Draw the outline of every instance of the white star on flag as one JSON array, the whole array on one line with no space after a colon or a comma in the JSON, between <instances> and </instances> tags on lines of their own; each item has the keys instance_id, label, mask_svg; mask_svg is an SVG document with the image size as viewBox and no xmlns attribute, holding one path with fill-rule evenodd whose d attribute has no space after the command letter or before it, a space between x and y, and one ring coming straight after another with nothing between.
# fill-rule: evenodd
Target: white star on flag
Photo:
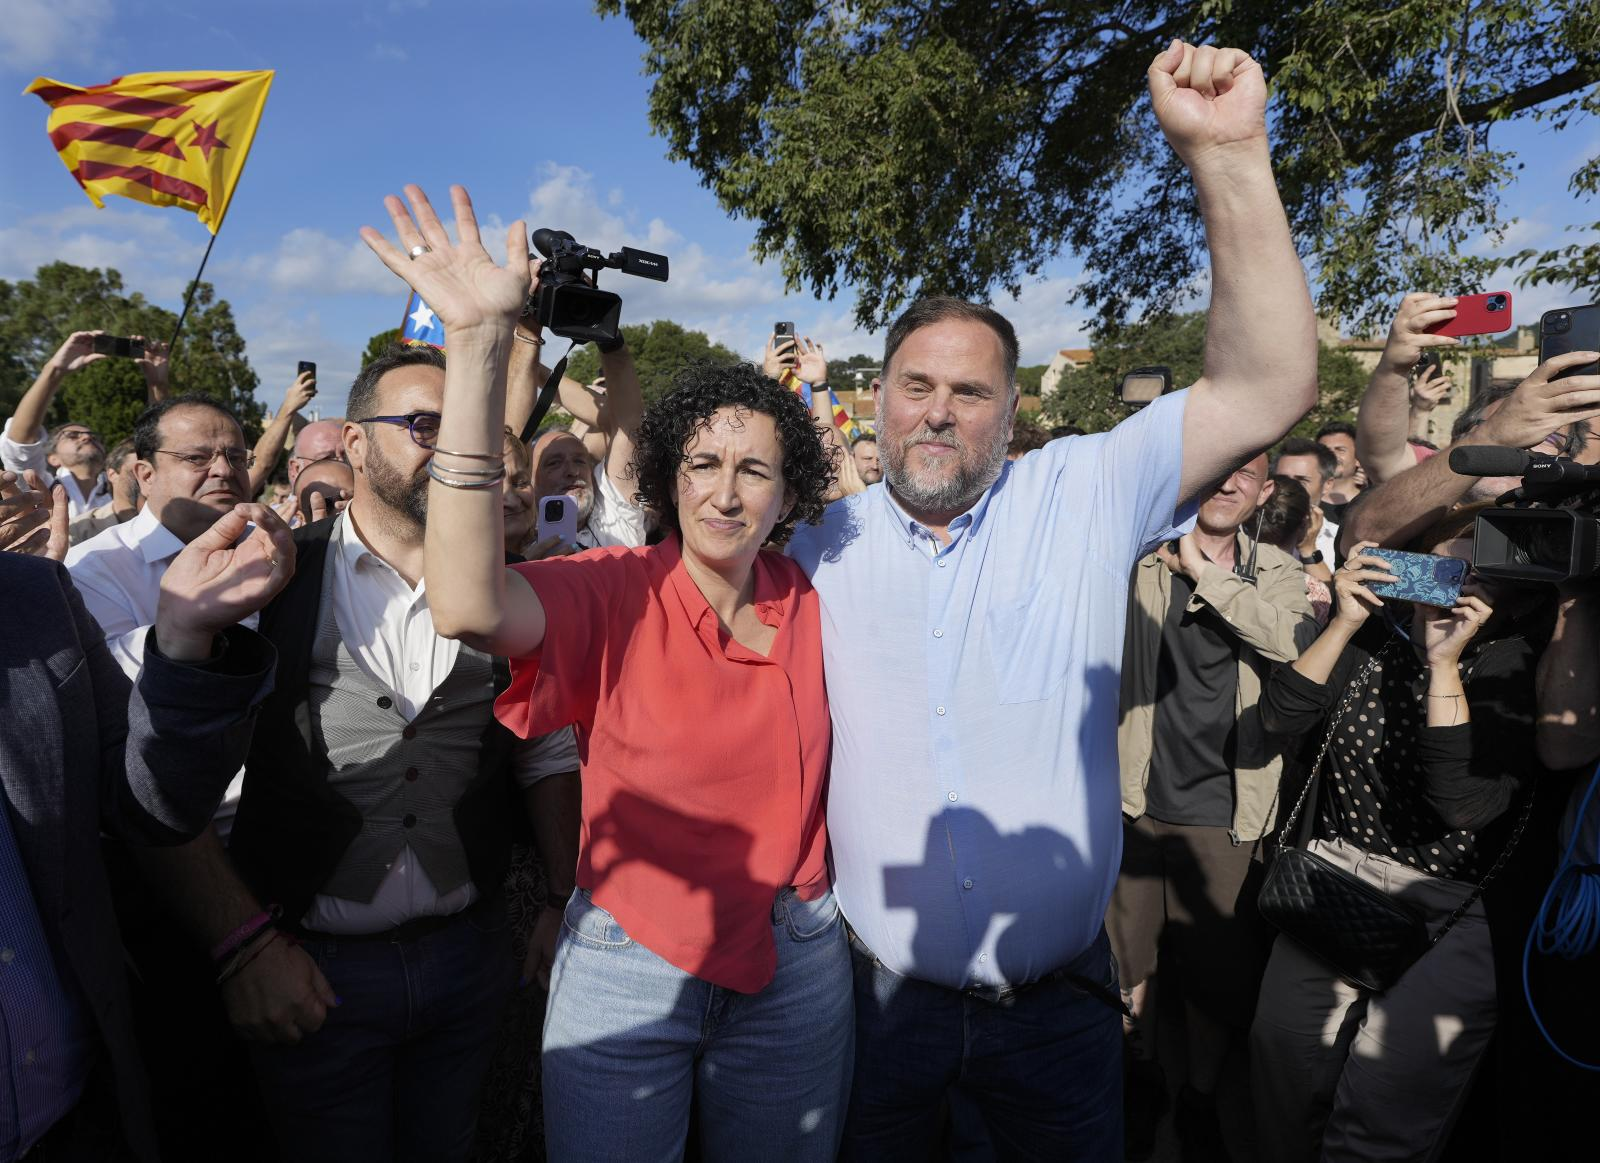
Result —
<instances>
[{"instance_id":1,"label":"white star on flag","mask_svg":"<svg viewBox=\"0 0 1600 1163\"><path fill-rule=\"evenodd\" d=\"M418 332L425 332L434 329L436 325L436 320L434 314L426 304L419 301L419 306L409 317L414 323Z\"/></svg>"}]
</instances>

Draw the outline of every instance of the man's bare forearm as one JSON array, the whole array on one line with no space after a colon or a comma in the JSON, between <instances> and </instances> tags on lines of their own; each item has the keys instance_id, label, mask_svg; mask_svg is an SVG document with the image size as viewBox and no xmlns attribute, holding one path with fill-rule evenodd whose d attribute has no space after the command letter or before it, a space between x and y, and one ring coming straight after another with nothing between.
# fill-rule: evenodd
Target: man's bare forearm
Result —
<instances>
[{"instance_id":1,"label":"man's bare forearm","mask_svg":"<svg viewBox=\"0 0 1600 1163\"><path fill-rule=\"evenodd\" d=\"M247 920L261 912L261 906L236 872L214 828L209 826L193 842L173 848L135 849L136 859L162 901L178 915L181 924L206 948L216 945Z\"/></svg>"},{"instance_id":2,"label":"man's bare forearm","mask_svg":"<svg viewBox=\"0 0 1600 1163\"><path fill-rule=\"evenodd\" d=\"M1238 418L1251 432L1240 451L1263 448L1286 432L1317 400L1317 344L1315 315L1305 275L1278 194L1265 145L1250 144L1239 153L1223 156L1196 167L1193 173L1210 254L1212 281L1203 377L1212 390L1236 404Z\"/></svg>"},{"instance_id":3,"label":"man's bare forearm","mask_svg":"<svg viewBox=\"0 0 1600 1163\"><path fill-rule=\"evenodd\" d=\"M18 403L11 419L10 438L18 444L34 444L45 436L43 421L67 371L53 360L44 366L29 389Z\"/></svg>"},{"instance_id":4,"label":"man's bare forearm","mask_svg":"<svg viewBox=\"0 0 1600 1163\"><path fill-rule=\"evenodd\" d=\"M581 781L577 771L546 777L524 790L524 803L552 897L567 896L575 886L581 815Z\"/></svg>"},{"instance_id":5,"label":"man's bare forearm","mask_svg":"<svg viewBox=\"0 0 1600 1163\"><path fill-rule=\"evenodd\" d=\"M1541 762L1554 771L1592 764L1600 754L1600 599L1592 595L1564 595L1558 606L1557 623L1552 639L1540 660L1536 678L1537 706L1536 745Z\"/></svg>"},{"instance_id":6,"label":"man's bare forearm","mask_svg":"<svg viewBox=\"0 0 1600 1163\"><path fill-rule=\"evenodd\" d=\"M635 450L635 443L644 412L642 389L631 352L624 346L601 355L601 363L606 379L606 407L611 427L606 462L606 474L615 483L630 478Z\"/></svg>"},{"instance_id":7,"label":"man's bare forearm","mask_svg":"<svg viewBox=\"0 0 1600 1163\"><path fill-rule=\"evenodd\" d=\"M1459 475L1450 469L1448 455L1445 451L1409 468L1382 484L1366 491L1348 513L1339 535L1339 549L1345 554L1356 542L1369 541L1383 547L1401 547L1461 501L1477 478ZM1481 443L1469 436L1458 444Z\"/></svg>"},{"instance_id":8,"label":"man's bare forearm","mask_svg":"<svg viewBox=\"0 0 1600 1163\"><path fill-rule=\"evenodd\" d=\"M285 447L287 434L292 426L294 413L279 411L257 441L253 451L254 463L249 473L251 497L258 496L275 469Z\"/></svg>"},{"instance_id":9,"label":"man's bare forearm","mask_svg":"<svg viewBox=\"0 0 1600 1163\"><path fill-rule=\"evenodd\" d=\"M1367 473L1370 487L1393 479L1416 463L1406 444L1411 413L1408 378L1381 364L1373 372L1360 402L1357 418L1356 457Z\"/></svg>"}]
</instances>

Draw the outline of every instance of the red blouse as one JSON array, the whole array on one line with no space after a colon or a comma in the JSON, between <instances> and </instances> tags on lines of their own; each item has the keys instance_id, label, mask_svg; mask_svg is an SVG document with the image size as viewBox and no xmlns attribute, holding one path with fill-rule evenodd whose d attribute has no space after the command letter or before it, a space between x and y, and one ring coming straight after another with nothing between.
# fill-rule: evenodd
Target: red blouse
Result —
<instances>
[{"instance_id":1,"label":"red blouse","mask_svg":"<svg viewBox=\"0 0 1600 1163\"><path fill-rule=\"evenodd\" d=\"M547 632L540 650L512 662L513 681L495 707L500 721L524 739L574 723L582 768L582 831L577 881L636 940L672 964L713 984L752 994L771 981L776 967L770 915L776 892L791 884L810 900L827 889L824 795L831 735L823 673L818 599L803 571L785 556L762 551L754 565L754 599L759 620L779 630L768 658L746 649L727 634L683 565L676 537L653 548L603 548L568 557L514 566L535 590L547 614Z\"/></svg>"}]
</instances>

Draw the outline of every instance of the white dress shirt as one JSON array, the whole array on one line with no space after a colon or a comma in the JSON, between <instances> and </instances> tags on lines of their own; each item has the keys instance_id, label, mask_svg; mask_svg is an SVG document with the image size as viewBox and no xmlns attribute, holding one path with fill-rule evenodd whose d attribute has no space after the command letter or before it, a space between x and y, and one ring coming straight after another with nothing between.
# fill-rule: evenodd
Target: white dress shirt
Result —
<instances>
[{"instance_id":1,"label":"white dress shirt","mask_svg":"<svg viewBox=\"0 0 1600 1163\"><path fill-rule=\"evenodd\" d=\"M1336 558L1338 538L1340 527L1338 523L1325 519L1316 541L1316 549L1323 554L1324 562L1331 571L1336 568Z\"/></svg>"},{"instance_id":2,"label":"white dress shirt","mask_svg":"<svg viewBox=\"0 0 1600 1163\"><path fill-rule=\"evenodd\" d=\"M436 634L422 579L414 589L396 570L366 546L349 512L340 513L330 534L330 562L322 600L332 602L339 633L352 658L371 679L393 692L406 717L415 717L455 666L461 644ZM441 895L408 845L400 851L370 903L318 894L303 920L305 927L316 931L354 935L381 932L422 916L449 916L468 907L477 897L476 887L470 882ZM569 728L546 737L520 742L514 753L514 772L524 789L549 775L579 769L575 741Z\"/></svg>"},{"instance_id":3,"label":"white dress shirt","mask_svg":"<svg viewBox=\"0 0 1600 1163\"><path fill-rule=\"evenodd\" d=\"M69 549L65 563L87 609L105 634L108 648L129 679L136 682L142 669L146 636L156 620L162 575L186 544L164 526L147 505L133 519L109 528ZM213 819L219 833L226 842L242 789L242 770L231 782ZM255 629L259 616L253 614L240 624Z\"/></svg>"},{"instance_id":4,"label":"white dress shirt","mask_svg":"<svg viewBox=\"0 0 1600 1163\"><path fill-rule=\"evenodd\" d=\"M593 504L585 527L578 532L577 542L580 548L613 547L635 548L645 546L648 529L648 514L644 509L625 497L608 476L603 465L597 464L594 470Z\"/></svg>"},{"instance_id":5,"label":"white dress shirt","mask_svg":"<svg viewBox=\"0 0 1600 1163\"><path fill-rule=\"evenodd\" d=\"M36 472L47 488L56 483L62 484L67 494L70 516L76 518L111 500L111 490L105 474L101 473L91 491L85 495L75 477L66 472L58 474L48 464L46 450L48 435L31 444L20 444L10 437L12 419L8 418L0 432L0 465L19 474L30 469Z\"/></svg>"}]
</instances>

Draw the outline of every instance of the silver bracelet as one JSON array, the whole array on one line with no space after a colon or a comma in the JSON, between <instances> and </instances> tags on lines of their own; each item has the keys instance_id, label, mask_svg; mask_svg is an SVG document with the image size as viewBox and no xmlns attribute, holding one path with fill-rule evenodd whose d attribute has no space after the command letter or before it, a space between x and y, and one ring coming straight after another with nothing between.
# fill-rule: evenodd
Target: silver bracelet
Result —
<instances>
[{"instance_id":1,"label":"silver bracelet","mask_svg":"<svg viewBox=\"0 0 1600 1163\"><path fill-rule=\"evenodd\" d=\"M470 468L459 468L451 466L440 466L441 471L460 477L478 477L499 479L505 475L506 470L503 465L493 468L478 469Z\"/></svg>"},{"instance_id":2,"label":"silver bracelet","mask_svg":"<svg viewBox=\"0 0 1600 1163\"><path fill-rule=\"evenodd\" d=\"M448 487L460 489L483 489L497 487L506 474L503 466L497 471L497 475L487 480L475 481L466 481L451 479L441 475L431 460L427 468L427 473L430 478Z\"/></svg>"}]
</instances>

